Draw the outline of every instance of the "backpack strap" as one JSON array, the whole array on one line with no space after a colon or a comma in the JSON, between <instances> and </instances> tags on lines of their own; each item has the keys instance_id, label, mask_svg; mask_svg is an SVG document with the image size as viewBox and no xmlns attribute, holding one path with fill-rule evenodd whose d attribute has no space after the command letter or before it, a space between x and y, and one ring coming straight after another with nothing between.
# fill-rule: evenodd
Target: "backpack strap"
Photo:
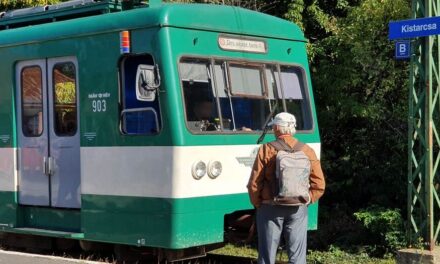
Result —
<instances>
[{"instance_id":1,"label":"backpack strap","mask_svg":"<svg viewBox=\"0 0 440 264\"><path fill-rule=\"evenodd\" d=\"M292 147L294 148L292 148L294 152L300 151L303 147L305 144L299 141L297 141L297 143Z\"/></svg>"},{"instance_id":2,"label":"backpack strap","mask_svg":"<svg viewBox=\"0 0 440 264\"><path fill-rule=\"evenodd\" d=\"M282 151L280 150L291 152L292 150L289 146L281 140L275 140L277 141L273 141L269 143L272 146L278 151ZM286 146L286 144L287 145L287 149Z\"/></svg>"},{"instance_id":3,"label":"backpack strap","mask_svg":"<svg viewBox=\"0 0 440 264\"><path fill-rule=\"evenodd\" d=\"M290 147L287 143L280 139L275 140L277 141L273 141L269 143L272 146L278 151L284 150L283 151L294 153L292 152L295 152L300 151L305 144L299 141L292 147Z\"/></svg>"}]
</instances>

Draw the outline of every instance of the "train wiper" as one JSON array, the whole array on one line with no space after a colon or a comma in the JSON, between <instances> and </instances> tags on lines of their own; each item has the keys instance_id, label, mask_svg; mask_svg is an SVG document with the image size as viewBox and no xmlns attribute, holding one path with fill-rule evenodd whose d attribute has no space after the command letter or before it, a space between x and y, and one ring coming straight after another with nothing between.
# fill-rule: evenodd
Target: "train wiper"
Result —
<instances>
[{"instance_id":1,"label":"train wiper","mask_svg":"<svg viewBox=\"0 0 440 264\"><path fill-rule=\"evenodd\" d=\"M259 144L263 141L266 134L269 129L268 124L269 122L272 118L278 107L278 102L276 102L276 103L272 110L269 114L265 121L263 128L263 131L259 138L258 137L257 144Z\"/></svg>"}]
</instances>

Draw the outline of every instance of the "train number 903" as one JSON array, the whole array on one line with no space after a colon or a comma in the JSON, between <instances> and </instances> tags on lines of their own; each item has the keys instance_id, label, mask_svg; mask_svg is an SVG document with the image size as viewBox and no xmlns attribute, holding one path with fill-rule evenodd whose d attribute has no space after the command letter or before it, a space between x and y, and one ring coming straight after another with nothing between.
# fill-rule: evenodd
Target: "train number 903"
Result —
<instances>
[{"instance_id":1,"label":"train number 903","mask_svg":"<svg viewBox=\"0 0 440 264\"><path fill-rule=\"evenodd\" d=\"M100 100L92 100L92 111L95 112L106 112L106 100L104 99Z\"/></svg>"}]
</instances>

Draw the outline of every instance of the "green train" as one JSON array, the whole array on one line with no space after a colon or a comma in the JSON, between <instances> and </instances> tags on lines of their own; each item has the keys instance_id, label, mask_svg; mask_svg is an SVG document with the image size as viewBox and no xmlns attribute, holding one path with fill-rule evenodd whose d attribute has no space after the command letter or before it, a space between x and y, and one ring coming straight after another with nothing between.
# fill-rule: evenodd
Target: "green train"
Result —
<instances>
[{"instance_id":1,"label":"green train","mask_svg":"<svg viewBox=\"0 0 440 264\"><path fill-rule=\"evenodd\" d=\"M60 4L16 10L0 13L0 231L6 234L22 234L79 240L82 244L98 242L158 249L181 257L205 252L205 248L224 241L226 218L251 209L246 186L258 146L257 141L271 115L281 111L293 112L298 119L297 137L320 153L320 139L306 51L306 41L298 26L278 18L237 7L201 4L166 4L156 0L145 6L115 1L74 0ZM317 229L318 203L309 206L309 230ZM263 142L274 140L270 131Z\"/></svg>"}]
</instances>

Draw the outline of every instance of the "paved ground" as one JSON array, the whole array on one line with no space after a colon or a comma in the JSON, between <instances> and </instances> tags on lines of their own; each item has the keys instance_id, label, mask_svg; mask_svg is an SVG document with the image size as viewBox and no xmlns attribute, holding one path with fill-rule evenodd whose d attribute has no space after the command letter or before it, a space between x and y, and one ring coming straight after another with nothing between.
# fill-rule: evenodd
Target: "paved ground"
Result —
<instances>
[{"instance_id":1,"label":"paved ground","mask_svg":"<svg viewBox=\"0 0 440 264\"><path fill-rule=\"evenodd\" d=\"M0 264L72 264L76 263L87 264L101 264L104 262L99 262L82 260L78 260L59 257L41 255L12 251L8 251L0 250Z\"/></svg>"}]
</instances>

